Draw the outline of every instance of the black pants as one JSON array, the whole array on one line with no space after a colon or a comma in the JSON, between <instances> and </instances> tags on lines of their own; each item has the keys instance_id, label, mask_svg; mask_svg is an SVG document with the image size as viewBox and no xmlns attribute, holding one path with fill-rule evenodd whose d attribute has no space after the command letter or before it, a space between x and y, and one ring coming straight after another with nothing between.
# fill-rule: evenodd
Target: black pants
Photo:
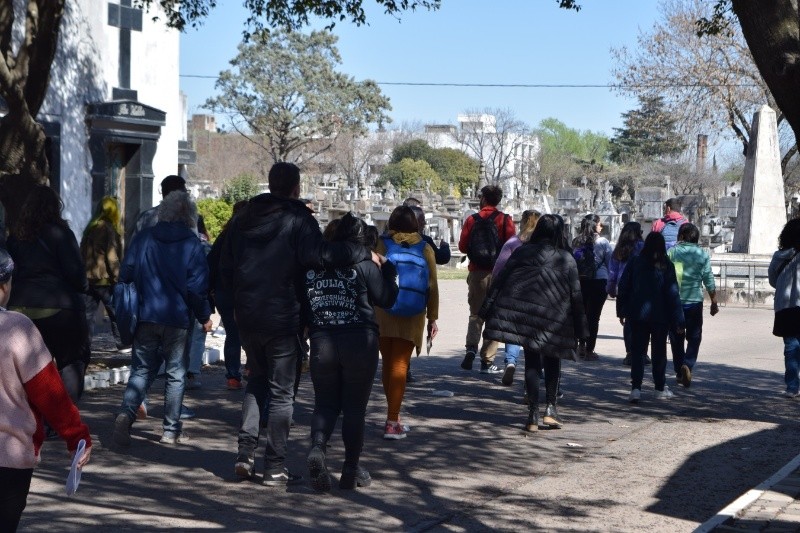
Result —
<instances>
[{"instance_id":1,"label":"black pants","mask_svg":"<svg viewBox=\"0 0 800 533\"><path fill-rule=\"evenodd\" d=\"M258 445L262 412L269 397L269 416L266 426L265 473L275 474L283 471L287 448L288 438L293 409L293 396L296 377L297 360L300 355L299 339L296 335L273 337L258 333L240 331L243 347L247 355L250 376L246 387L242 410L242 419L238 439L238 453L252 457Z\"/></svg>"},{"instance_id":2,"label":"black pants","mask_svg":"<svg viewBox=\"0 0 800 533\"><path fill-rule=\"evenodd\" d=\"M350 329L311 338L311 375L315 393L315 406L311 424L312 442L327 442L333 432L339 413L343 413L342 436L345 448L345 465L357 467L363 445L366 410L378 364L378 333L371 329Z\"/></svg>"},{"instance_id":3,"label":"black pants","mask_svg":"<svg viewBox=\"0 0 800 533\"><path fill-rule=\"evenodd\" d=\"M547 404L556 404L560 378L561 362L560 358L543 356L540 353L524 348L525 360L525 380L529 403L531 409L538 407L539 401L539 385L540 377L539 372L543 367L544 373L546 400Z\"/></svg>"},{"instance_id":4,"label":"black pants","mask_svg":"<svg viewBox=\"0 0 800 533\"><path fill-rule=\"evenodd\" d=\"M99 305L102 304L109 318L111 331L118 349L123 348L124 344L122 343L117 325L112 303L113 287L109 285L90 285L89 294L85 295L86 311L86 317L90 340L94 335L95 319Z\"/></svg>"},{"instance_id":5,"label":"black pants","mask_svg":"<svg viewBox=\"0 0 800 533\"><path fill-rule=\"evenodd\" d=\"M20 469L0 467L0 533L12 533L16 531L23 511L26 505L27 496L29 492L32 477L33 469Z\"/></svg>"},{"instance_id":6,"label":"black pants","mask_svg":"<svg viewBox=\"0 0 800 533\"><path fill-rule=\"evenodd\" d=\"M607 280L603 279L593 279L580 281L583 302L590 333L586 346L586 350L590 353L595 351L596 342L599 328L599 322L604 304L608 296L605 289Z\"/></svg>"},{"instance_id":7,"label":"black pants","mask_svg":"<svg viewBox=\"0 0 800 533\"><path fill-rule=\"evenodd\" d=\"M84 310L62 309L57 313L47 318L32 320L42 337L46 346L55 360L66 389L73 402L77 404L83 392L84 382L84 374L90 360L90 345L88 327Z\"/></svg>"},{"instance_id":8,"label":"black pants","mask_svg":"<svg viewBox=\"0 0 800 533\"><path fill-rule=\"evenodd\" d=\"M664 390L666 381L665 374L667 364L666 343L668 332L667 324L636 321L630 321L632 335L631 372L631 381L632 389L641 389L644 373L644 359L650 344L652 362L652 373L655 389L660 391Z\"/></svg>"}]
</instances>

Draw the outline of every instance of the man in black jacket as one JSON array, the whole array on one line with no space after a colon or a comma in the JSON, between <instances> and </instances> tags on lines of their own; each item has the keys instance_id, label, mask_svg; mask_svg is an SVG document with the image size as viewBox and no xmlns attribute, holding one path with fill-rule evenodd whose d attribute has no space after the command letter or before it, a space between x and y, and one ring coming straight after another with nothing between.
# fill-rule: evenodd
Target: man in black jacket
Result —
<instances>
[{"instance_id":1,"label":"man in black jacket","mask_svg":"<svg viewBox=\"0 0 800 533\"><path fill-rule=\"evenodd\" d=\"M223 283L233 294L235 316L243 347L247 355L250 374L243 403L235 472L241 478L251 478L254 473L254 453L258 443L261 413L269 396L269 414L266 430L266 439L264 485L279 486L298 481L301 477L288 471L285 466L288 435L293 409L293 387L295 382L297 359L300 355L301 311L299 292L302 288L302 275L307 269L352 265L372 256L366 247L346 242L324 243L318 224L311 211L299 200L300 169L294 164L279 161L269 171L269 193L256 196L229 224L229 236L221 253L220 268Z\"/></svg>"}]
</instances>

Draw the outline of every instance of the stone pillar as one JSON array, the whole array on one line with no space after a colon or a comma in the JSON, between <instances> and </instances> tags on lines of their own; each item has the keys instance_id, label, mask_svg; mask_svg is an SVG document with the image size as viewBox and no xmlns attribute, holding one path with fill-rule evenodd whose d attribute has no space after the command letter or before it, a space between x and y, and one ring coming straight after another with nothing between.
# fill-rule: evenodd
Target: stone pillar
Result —
<instances>
[{"instance_id":1,"label":"stone pillar","mask_svg":"<svg viewBox=\"0 0 800 533\"><path fill-rule=\"evenodd\" d=\"M732 249L733 253L758 254L771 254L776 248L778 235L786 220L786 213L777 128L776 113L765 104L754 115L741 190Z\"/></svg>"}]
</instances>

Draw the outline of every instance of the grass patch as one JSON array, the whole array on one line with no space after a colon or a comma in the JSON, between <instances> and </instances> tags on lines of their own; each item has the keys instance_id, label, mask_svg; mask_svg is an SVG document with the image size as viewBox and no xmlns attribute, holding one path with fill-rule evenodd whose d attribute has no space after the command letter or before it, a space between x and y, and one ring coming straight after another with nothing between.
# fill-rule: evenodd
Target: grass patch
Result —
<instances>
[{"instance_id":1,"label":"grass patch","mask_svg":"<svg viewBox=\"0 0 800 533\"><path fill-rule=\"evenodd\" d=\"M442 280L466 280L468 273L468 269L461 269L442 267L437 268L437 279Z\"/></svg>"}]
</instances>

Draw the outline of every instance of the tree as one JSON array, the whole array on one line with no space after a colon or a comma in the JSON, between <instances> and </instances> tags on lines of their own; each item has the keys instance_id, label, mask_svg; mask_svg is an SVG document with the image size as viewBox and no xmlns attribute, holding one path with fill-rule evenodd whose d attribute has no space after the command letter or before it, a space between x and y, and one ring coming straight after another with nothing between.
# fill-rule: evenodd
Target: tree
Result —
<instances>
[{"instance_id":1,"label":"tree","mask_svg":"<svg viewBox=\"0 0 800 533\"><path fill-rule=\"evenodd\" d=\"M416 188L423 188L429 191L441 192L443 184L440 178L430 165L425 161L406 158L396 163L392 163L386 166L383 170L377 184L382 186L389 182L399 191L406 192Z\"/></svg>"},{"instance_id":2,"label":"tree","mask_svg":"<svg viewBox=\"0 0 800 533\"><path fill-rule=\"evenodd\" d=\"M452 185L459 196L465 194L477 184L480 166L479 162L460 151L452 148L432 148L427 141L420 139L415 139L405 143L399 144L392 151L391 163L397 163L404 159L418 160L427 162L439 177L445 188L442 192L449 192L444 190Z\"/></svg>"},{"instance_id":3,"label":"tree","mask_svg":"<svg viewBox=\"0 0 800 533\"><path fill-rule=\"evenodd\" d=\"M622 93L637 96L662 96L671 115L676 118L680 130L689 138L698 133L713 133L728 130L741 142L745 154L750 140L750 124L753 113L763 104L776 108L774 99L755 64L739 27L731 26L729 31L703 36L697 36L697 20L712 16L711 5L702 0L662 0L660 4L661 19L648 31L640 32L636 49L631 51L625 48L611 49L617 65L613 72ZM797 152L797 142L792 138L790 142L782 144L782 167L785 177L789 171L787 165ZM789 129L782 113L778 113L779 129Z\"/></svg>"},{"instance_id":4,"label":"tree","mask_svg":"<svg viewBox=\"0 0 800 533\"><path fill-rule=\"evenodd\" d=\"M510 165L517 157L517 149L522 145L530 144L532 140L527 134L527 126L517 118L512 110L506 109L468 110L465 115L468 120L461 123L461 128L455 133L455 139L462 147L465 152L484 164L485 175L490 182L496 183L502 178L511 174Z\"/></svg>"},{"instance_id":5,"label":"tree","mask_svg":"<svg viewBox=\"0 0 800 533\"><path fill-rule=\"evenodd\" d=\"M232 204L222 199L216 199L208 198L197 201L197 205L198 213L203 216L204 222L212 242L216 239L225 224L232 216Z\"/></svg>"},{"instance_id":6,"label":"tree","mask_svg":"<svg viewBox=\"0 0 800 533\"><path fill-rule=\"evenodd\" d=\"M222 192L222 199L231 205L242 200L248 200L259 193L258 181L256 177L250 174L242 174L225 183Z\"/></svg>"},{"instance_id":7,"label":"tree","mask_svg":"<svg viewBox=\"0 0 800 533\"><path fill-rule=\"evenodd\" d=\"M422 139L416 139L400 144L393 148L390 163L397 163L404 159L424 160L430 163L430 159L433 149L428 143L428 142Z\"/></svg>"},{"instance_id":8,"label":"tree","mask_svg":"<svg viewBox=\"0 0 800 533\"><path fill-rule=\"evenodd\" d=\"M568 127L562 122L554 118L548 118L541 121L533 131L540 143L540 152L538 170L536 174L539 178L539 189L549 192L552 179L562 179L568 182L574 182L587 175L603 169L608 156L609 139L604 134L587 131L582 131Z\"/></svg>"},{"instance_id":9,"label":"tree","mask_svg":"<svg viewBox=\"0 0 800 533\"><path fill-rule=\"evenodd\" d=\"M623 113L624 121L624 128L615 128L616 135L610 140L610 158L616 162L628 162L649 159L658 159L677 155L686 148L681 136L676 132L676 119L669 114L664 107L663 99L658 96L644 96L640 99L640 108Z\"/></svg>"},{"instance_id":10,"label":"tree","mask_svg":"<svg viewBox=\"0 0 800 533\"><path fill-rule=\"evenodd\" d=\"M227 70L221 73L216 85L219 96L207 100L206 107L214 112L228 114L234 129L267 152L274 162L292 160L301 164L330 149L339 134L361 134L372 122L380 125L391 120L385 113L392 108L374 81L358 81L335 70L341 59L335 45L338 38L328 32L315 31L310 34L282 31L276 31L252 41L240 43L238 56L230 62L236 71Z\"/></svg>"}]
</instances>

